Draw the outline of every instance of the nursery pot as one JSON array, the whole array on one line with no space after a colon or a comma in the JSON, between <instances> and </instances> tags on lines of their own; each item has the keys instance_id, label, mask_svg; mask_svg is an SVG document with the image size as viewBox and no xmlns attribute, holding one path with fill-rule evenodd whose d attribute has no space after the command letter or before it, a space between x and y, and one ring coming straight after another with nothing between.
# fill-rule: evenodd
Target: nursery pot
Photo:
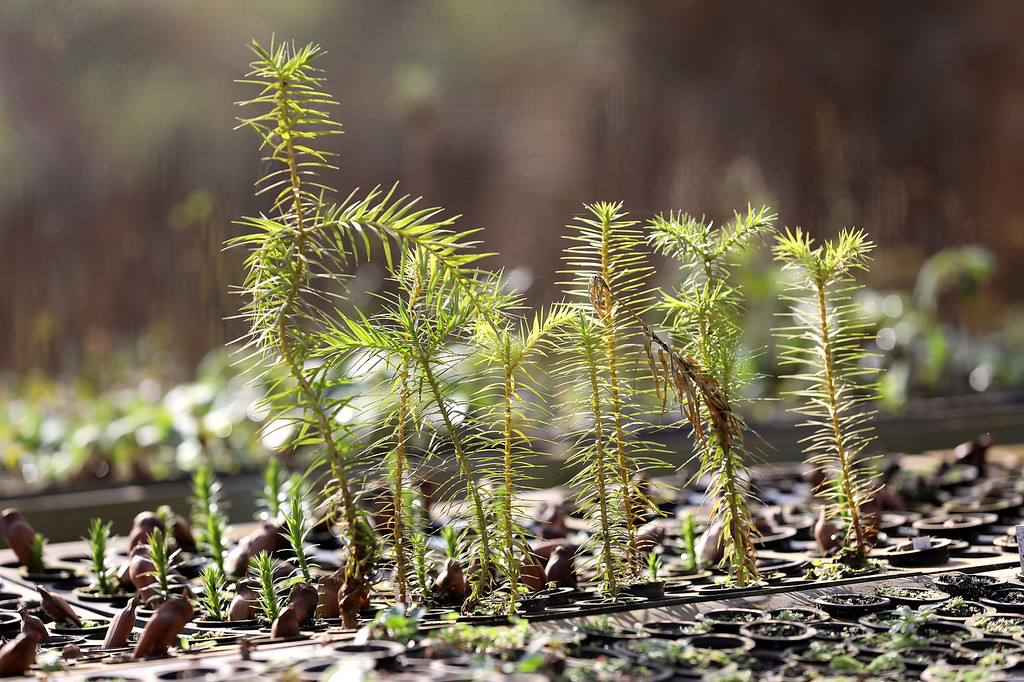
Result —
<instances>
[{"instance_id":1,"label":"nursery pot","mask_svg":"<svg viewBox=\"0 0 1024 682\"><path fill-rule=\"evenodd\" d=\"M741 608L716 608L696 613L696 621L709 623L715 632L734 634L739 633L742 625L763 619L764 612L755 609Z\"/></svg>"},{"instance_id":2,"label":"nursery pot","mask_svg":"<svg viewBox=\"0 0 1024 682\"><path fill-rule=\"evenodd\" d=\"M815 623L819 623L828 620L828 614L822 610L815 608L794 606L789 608L777 608L768 610L766 614L769 619L786 622Z\"/></svg>"},{"instance_id":3,"label":"nursery pot","mask_svg":"<svg viewBox=\"0 0 1024 682\"><path fill-rule=\"evenodd\" d=\"M1010 493L1002 497L985 497L981 498L967 497L954 498L943 504L943 509L951 514L962 514L995 513L1002 521L1010 520L1016 515L1024 501L1024 497L1016 493Z\"/></svg>"},{"instance_id":4,"label":"nursery pot","mask_svg":"<svg viewBox=\"0 0 1024 682\"><path fill-rule=\"evenodd\" d=\"M872 594L864 594L849 592L838 592L816 598L814 601L817 606L833 617L845 620L855 620L868 613L890 608L892 603L888 598Z\"/></svg>"},{"instance_id":5,"label":"nursery pot","mask_svg":"<svg viewBox=\"0 0 1024 682\"><path fill-rule=\"evenodd\" d=\"M937 587L955 597L961 597L967 600L976 601L1007 585L994 576L954 572L939 575L934 579Z\"/></svg>"},{"instance_id":6,"label":"nursery pot","mask_svg":"<svg viewBox=\"0 0 1024 682\"><path fill-rule=\"evenodd\" d=\"M979 513L957 514L942 513L913 521L912 526L921 534L950 539L966 540L972 542L977 540L979 533L989 528L998 521L998 516L993 513Z\"/></svg>"},{"instance_id":7,"label":"nursery pot","mask_svg":"<svg viewBox=\"0 0 1024 682\"><path fill-rule=\"evenodd\" d=\"M45 566L41 572L37 571L31 571L27 566L18 566L17 571L19 576L28 582L37 583L71 582L79 578L79 576L74 569L65 567L51 566Z\"/></svg>"},{"instance_id":8,"label":"nursery pot","mask_svg":"<svg viewBox=\"0 0 1024 682\"><path fill-rule=\"evenodd\" d=\"M899 568L917 568L943 565L949 563L949 556L952 540L948 538L933 538L929 547L918 549L903 549L898 546L889 547L883 551L882 557L886 559L891 566Z\"/></svg>"},{"instance_id":9,"label":"nursery pot","mask_svg":"<svg viewBox=\"0 0 1024 682\"><path fill-rule=\"evenodd\" d=\"M980 598L980 602L985 605L992 607L994 611L1012 613L1024 613L1024 589L1020 588L1004 588L992 592L989 596Z\"/></svg>"},{"instance_id":10,"label":"nursery pot","mask_svg":"<svg viewBox=\"0 0 1024 682\"><path fill-rule=\"evenodd\" d=\"M624 586L620 589L620 593L627 596L636 597L641 597L650 600L664 599L665 595L666 580L659 580L628 584Z\"/></svg>"},{"instance_id":11,"label":"nursery pot","mask_svg":"<svg viewBox=\"0 0 1024 682\"><path fill-rule=\"evenodd\" d=\"M949 599L950 595L935 589L891 586L887 584L876 588L876 594L888 598L894 606L904 605L916 608L930 604L939 603Z\"/></svg>"},{"instance_id":12,"label":"nursery pot","mask_svg":"<svg viewBox=\"0 0 1024 682\"><path fill-rule=\"evenodd\" d=\"M757 646L772 649L779 649L806 646L815 635L816 631L813 627L799 622L765 620L744 624L740 628L738 633L753 640Z\"/></svg>"}]
</instances>

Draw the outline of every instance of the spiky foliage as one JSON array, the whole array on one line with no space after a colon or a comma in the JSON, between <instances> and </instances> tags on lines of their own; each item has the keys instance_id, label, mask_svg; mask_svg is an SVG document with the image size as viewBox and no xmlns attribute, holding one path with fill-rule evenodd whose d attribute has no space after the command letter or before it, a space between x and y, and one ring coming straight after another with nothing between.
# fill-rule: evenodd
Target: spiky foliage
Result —
<instances>
[{"instance_id":1,"label":"spiky foliage","mask_svg":"<svg viewBox=\"0 0 1024 682\"><path fill-rule=\"evenodd\" d=\"M104 523L100 518L93 518L90 523L88 538L83 538L88 542L89 548L90 568L98 594L103 595L113 595L117 588L117 570L111 566L108 554L108 541L113 522Z\"/></svg>"},{"instance_id":2,"label":"spiky foliage","mask_svg":"<svg viewBox=\"0 0 1024 682\"><path fill-rule=\"evenodd\" d=\"M612 598L617 598L623 575L622 560L628 556L633 538L630 534L632 514L617 503L626 487L616 492L616 486L622 485L617 465L614 436L607 433L611 422L606 413L608 380L605 370L607 342L605 335L607 329L581 308L571 320L573 354L561 359L558 371L574 387L570 409L578 421L571 429L579 435L570 453L568 465L580 468L569 484L578 491L577 498L589 521L590 536L585 549L594 554L603 583Z\"/></svg>"},{"instance_id":3,"label":"spiky foliage","mask_svg":"<svg viewBox=\"0 0 1024 682\"><path fill-rule=\"evenodd\" d=\"M386 465L389 483L387 504L396 568L396 587L400 601L407 601L409 558L405 529L417 523L410 516L411 507L403 503L409 496L408 482L407 439L416 426L424 433L436 432L430 440L436 455L447 449L459 469L477 534L477 559L480 570L472 578L475 590L464 608L471 609L478 603L495 562L491 548L487 494L477 482L471 457L472 451L488 445L484 439L469 440L461 423L465 417L450 397L458 385L457 369L463 357L456 347L467 339L471 321L492 326L507 298L498 291L496 276L467 267L448 268L430 251L415 244L391 262L391 274L400 289L395 299L385 297L382 310L371 319L359 313L349 316L341 315L325 339L333 351L328 363L344 362L354 354L367 354L391 368L385 399L395 401L389 421L394 427L375 445L387 447Z\"/></svg>"},{"instance_id":4,"label":"spiky foliage","mask_svg":"<svg viewBox=\"0 0 1024 682\"><path fill-rule=\"evenodd\" d=\"M698 567L696 547L697 542L696 537L696 523L693 513L687 513L682 516L681 536L683 551L681 556L684 570L696 570Z\"/></svg>"},{"instance_id":5,"label":"spiky foliage","mask_svg":"<svg viewBox=\"0 0 1024 682\"><path fill-rule=\"evenodd\" d=\"M227 548L226 534L227 528L227 518L223 511L224 505L221 494L221 486L212 470L205 464L196 469L192 476L191 519L197 542L202 550L206 553L221 572L226 574L225 559Z\"/></svg>"},{"instance_id":6,"label":"spiky foliage","mask_svg":"<svg viewBox=\"0 0 1024 682\"><path fill-rule=\"evenodd\" d=\"M199 578L199 592L197 596L199 603L206 612L210 620L221 621L226 620L228 606L230 602L225 592L226 580L224 572L217 566L213 564L207 564L203 569Z\"/></svg>"},{"instance_id":7,"label":"spiky foliage","mask_svg":"<svg viewBox=\"0 0 1024 682\"><path fill-rule=\"evenodd\" d=\"M357 312L351 316L341 316L326 338L332 350L328 362L334 365L347 363L355 373L366 367L375 368L378 375L384 367L383 389L373 392L383 398L375 412L389 415L383 422L391 426L375 441L367 446L367 452L383 450L388 491L382 503L389 522L392 555L395 563L394 581L397 601L409 604L409 562L408 529L414 525L403 502L408 495L410 474L409 443L423 411L416 382L417 355L415 339L430 332L428 318L434 318L430 306L442 284L444 270L431 266L430 254L420 248L400 252L392 263L391 275L398 291L382 299L382 309L370 319ZM441 352L446 341L445 334L454 334L457 330L450 327L442 331L434 327L434 352Z\"/></svg>"},{"instance_id":8,"label":"spiky foliage","mask_svg":"<svg viewBox=\"0 0 1024 682\"><path fill-rule=\"evenodd\" d=\"M395 579L397 602L404 604L409 604L409 566L406 536L406 527L415 524L408 514L410 510L405 501L408 492L407 483L409 466L408 462L407 445L412 424L411 358L405 355L400 361L396 378L398 404L394 416L395 429L394 438L394 448L388 453L387 466L393 518L391 526L392 530L392 548L396 567Z\"/></svg>"},{"instance_id":9,"label":"spiky foliage","mask_svg":"<svg viewBox=\"0 0 1024 682\"><path fill-rule=\"evenodd\" d=\"M287 471L278 459L271 458L263 469L263 487L256 505L264 510L263 514L270 519L278 519L282 517L282 506L287 498L289 477Z\"/></svg>"},{"instance_id":10,"label":"spiky foliage","mask_svg":"<svg viewBox=\"0 0 1024 682\"><path fill-rule=\"evenodd\" d=\"M312 582L311 567L316 563L311 563L306 546L306 540L312 529L311 513L303 492L303 482L300 477L292 483L284 516L284 534L290 545L298 563L298 576L305 582Z\"/></svg>"},{"instance_id":11,"label":"spiky foliage","mask_svg":"<svg viewBox=\"0 0 1024 682\"><path fill-rule=\"evenodd\" d=\"M256 577L259 587L257 594L259 606L268 622L273 623L277 618L283 606L283 600L278 593L278 585L275 575L273 560L268 552L264 551L250 558L250 572Z\"/></svg>"},{"instance_id":12,"label":"spiky foliage","mask_svg":"<svg viewBox=\"0 0 1024 682\"><path fill-rule=\"evenodd\" d=\"M245 82L259 86L260 94L242 105L264 109L261 113L242 122L258 132L271 171L260 180L261 192L273 193L273 214L241 221L252 232L231 242L251 249L243 293L247 299L243 311L250 323L249 346L286 370L285 377L268 391L268 402L281 405L285 415L296 406L302 409L294 445L315 445L324 448L351 557L346 569L346 588L351 594L367 592L366 580L374 552L371 532L366 532L352 492L346 432L333 416L338 406L322 400L326 379L309 366L318 349L316 334L324 316L318 306L324 299L325 285L344 280L344 275L329 267L346 260L347 251L336 248L338 229L335 213L322 202L326 189L316 181L316 171L331 167L325 154L311 145L322 136L340 132L340 126L329 118L325 108L334 104L321 90L321 80L312 64L323 53L318 46L271 45L268 51L255 42L252 47L257 57ZM355 613L350 613L346 625L355 625Z\"/></svg>"},{"instance_id":13,"label":"spiky foliage","mask_svg":"<svg viewBox=\"0 0 1024 682\"><path fill-rule=\"evenodd\" d=\"M600 372L607 377L598 399L603 403L601 410L610 420L607 433L610 443L609 453L616 473L615 503L619 508L626 536L625 555L627 572L637 577L643 569L643 558L636 547L637 516L653 509L632 481L640 468L635 454L640 444L630 434L631 421L627 408L635 389L624 380L623 368L633 363L639 348L628 340L640 332L633 319L644 314L652 303L644 280L653 272L646 261L647 254L642 232L623 210L621 203L597 203L585 206L589 214L569 226L572 232L566 237L574 243L565 250L564 260L574 278L570 284L570 294L591 302L596 320L604 327L600 337L604 345ZM605 287L594 290L594 276L600 278ZM634 314L624 315L621 306L628 306Z\"/></svg>"},{"instance_id":14,"label":"spiky foliage","mask_svg":"<svg viewBox=\"0 0 1024 682\"><path fill-rule=\"evenodd\" d=\"M744 217L737 213L731 229L717 229L711 222L680 214L660 216L651 222L651 241L659 251L676 258L685 274L682 286L675 295L666 295L662 304L668 325L678 346L696 362L716 388L717 399L713 402L703 401L696 413L690 409L701 473L710 480L707 494L712 505L711 520L723 527L725 554L731 579L741 585L758 578L752 535L755 531L746 496L752 453L745 435L745 424L734 408L744 378L740 374L740 294L730 282L729 269L738 253L772 230L775 216L762 207L759 212L749 209Z\"/></svg>"},{"instance_id":15,"label":"spiky foliage","mask_svg":"<svg viewBox=\"0 0 1024 682\"><path fill-rule=\"evenodd\" d=\"M354 192L338 204L329 203L330 190L317 180L317 172L331 168L328 154L316 146L321 137L341 131L326 111L335 104L322 89L322 79L313 65L322 52L318 46L271 45L269 51L254 43L256 58L245 82L261 88L258 96L242 104L262 111L242 123L258 132L271 171L260 180L260 190L274 197L270 214L241 220L248 233L229 243L249 250L243 312L250 325L247 347L286 371L268 392L267 403L277 409L278 422L291 420L297 428L291 445L318 448L321 455L313 464L330 472L323 492L334 504L349 556L342 593L342 622L347 627L354 627L358 610L368 602L368 579L375 565L378 548L373 531L357 504L353 469L363 451L354 442L351 425L335 418L353 397L335 389L345 381L327 373L332 345L327 339L338 320L336 300L345 293L348 267L380 248L391 270L397 253L418 248L429 254L463 297L479 307L471 264L483 254L469 252L471 232L453 232L447 228L453 219L437 219L438 209L417 209L415 200L375 189L359 199Z\"/></svg>"},{"instance_id":16,"label":"spiky foliage","mask_svg":"<svg viewBox=\"0 0 1024 682\"><path fill-rule=\"evenodd\" d=\"M651 581L657 582L659 579L660 572L663 566L663 563L659 554L652 551L646 555L646 564L648 575Z\"/></svg>"},{"instance_id":17,"label":"spiky foliage","mask_svg":"<svg viewBox=\"0 0 1024 682\"><path fill-rule=\"evenodd\" d=\"M155 578L156 581L153 586L154 592L147 605L152 609L165 602L173 596L173 591L176 586L174 582L180 551L176 549L170 550L170 540L159 528L155 528L147 538L148 550L148 556L155 570L145 574Z\"/></svg>"},{"instance_id":18,"label":"spiky foliage","mask_svg":"<svg viewBox=\"0 0 1024 682\"><path fill-rule=\"evenodd\" d=\"M440 532L444 557L458 560L460 562L464 560L464 552L467 542L468 529L461 530L453 524L449 523L441 528Z\"/></svg>"},{"instance_id":19,"label":"spiky foliage","mask_svg":"<svg viewBox=\"0 0 1024 682\"><path fill-rule=\"evenodd\" d=\"M450 448L463 479L476 533L473 552L474 562L468 576L472 584L472 592L463 605L464 612L473 611L489 588L496 562L492 546L491 504L488 491L479 484L470 458L474 445L459 426L462 416L456 412L456 405L449 398L452 384L448 379L450 370L455 366L449 352L439 353L438 339L448 336L451 329L465 329L471 316L478 314L477 303L462 294L460 289L452 289L447 297L437 302L444 305L439 310L436 326L430 326L431 332L414 340L415 360L425 394L430 398L435 415L440 419L444 440ZM474 447L482 447L484 442L477 442Z\"/></svg>"},{"instance_id":20,"label":"spiky foliage","mask_svg":"<svg viewBox=\"0 0 1024 682\"><path fill-rule=\"evenodd\" d=\"M45 565L44 556L45 548L48 543L47 538L42 534L36 531L31 540L29 546L30 561L27 568L30 573L41 574L45 572Z\"/></svg>"},{"instance_id":21,"label":"spiky foliage","mask_svg":"<svg viewBox=\"0 0 1024 682\"><path fill-rule=\"evenodd\" d=\"M853 295L859 287L854 280L854 272L867 269L872 243L861 230L843 230L836 240L815 248L809 235L798 228L778 236L774 249L775 256L794 277L790 287L791 312L795 325L777 331L783 339L802 339L806 345L789 342L783 347L784 361L799 368L794 377L804 388L793 392L803 403L794 410L807 418L805 425L814 430L806 439L809 462L826 474L828 483L826 490L831 502L826 513L831 517L841 517L846 523L845 546L855 557L864 558L871 544L861 510L873 495L875 479L870 459L861 456L871 439L870 420L874 413L860 408L860 403L872 397L871 384L863 381L865 373L873 371L864 367L865 320Z\"/></svg>"},{"instance_id":22,"label":"spiky foliage","mask_svg":"<svg viewBox=\"0 0 1024 682\"><path fill-rule=\"evenodd\" d=\"M430 598L432 590L432 586L429 576L429 567L427 555L428 549L426 536L420 534L412 535L411 542L411 556L413 571L413 579L420 592L421 597L425 600Z\"/></svg>"},{"instance_id":23,"label":"spiky foliage","mask_svg":"<svg viewBox=\"0 0 1024 682\"><path fill-rule=\"evenodd\" d=\"M351 332L344 347L371 351L393 369L389 390L383 394L395 400L395 406L388 421L394 425L393 432L386 434L383 440L387 453L385 460L389 493L384 505L389 506L392 553L395 563L395 582L397 602L409 605L409 552L407 534L416 522L407 515L409 508L403 503L408 494L409 464L408 444L417 424L418 405L414 395L415 356L410 339L420 333L420 316L424 295L424 286L437 281L431 279L426 271L427 259L415 260L410 252L403 252L397 273L398 297L387 303L376 320L364 320L363 328L373 330L369 335L360 335L360 325L349 324Z\"/></svg>"},{"instance_id":24,"label":"spiky foliage","mask_svg":"<svg viewBox=\"0 0 1024 682\"><path fill-rule=\"evenodd\" d=\"M522 458L526 451L527 437L523 430L546 412L543 407L526 399L524 391L535 396L540 389L540 384L532 372L531 356L545 356L545 346L550 343L550 334L566 324L572 315L571 309L563 304L535 314L532 320L501 320L497 326L481 320L475 327L475 337L481 357L499 372L498 380L492 385L497 394L486 419L489 424L500 460L485 465L486 469L499 474L494 500L495 533L501 567L513 588L519 584L523 558L529 549L525 541L523 525L524 516L517 501L529 484ZM513 614L517 607L517 589L510 589L508 612Z\"/></svg>"}]
</instances>

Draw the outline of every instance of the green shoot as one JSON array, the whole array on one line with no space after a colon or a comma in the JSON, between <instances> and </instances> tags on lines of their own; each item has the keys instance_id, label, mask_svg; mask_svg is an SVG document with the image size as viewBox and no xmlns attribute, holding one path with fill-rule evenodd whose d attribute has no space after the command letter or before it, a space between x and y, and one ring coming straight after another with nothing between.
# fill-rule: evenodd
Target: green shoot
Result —
<instances>
[{"instance_id":1,"label":"green shoot","mask_svg":"<svg viewBox=\"0 0 1024 682\"><path fill-rule=\"evenodd\" d=\"M343 625L354 628L359 608L368 603L370 579L379 553L378 539L356 502L363 448L356 446L353 426L334 417L353 402L353 393L335 390L351 380L343 366L352 353L387 336L366 334L370 328L363 319L347 320L335 301L345 297L350 265L373 254L378 244L392 274L400 270L407 254L419 254L413 260L429 264L436 291L443 292L431 305L434 311L449 304L456 306L457 329L470 311L492 318L486 289L481 287L473 263L486 254L470 253L472 231L450 231L451 219L437 219L438 209L418 209L416 200L375 189L360 199L353 193L338 205L328 203L332 191L317 179L317 172L332 169L328 153L316 148L321 137L341 132L326 110L336 104L322 89L323 80L313 63L323 54L318 46L271 45L269 51L254 43L255 60L246 82L261 89L257 96L243 105L260 110L242 123L258 133L272 171L260 180L260 188L274 197L271 214L242 220L249 233L229 242L248 249L243 313L249 322L248 349L269 360L284 376L269 390L266 401L281 419L295 427L293 445L319 448L314 466L328 472L324 493L334 507L349 556L342 589ZM415 334L401 345L429 399L436 404L465 480L479 529L486 531L483 500L472 479L468 456L457 431L440 377L437 339L450 340L453 328L439 323L442 333L429 340ZM481 535L481 560L486 569L492 563L485 533ZM404 557L401 538L396 556ZM389 354L393 347L373 346Z\"/></svg>"},{"instance_id":2,"label":"green shoot","mask_svg":"<svg viewBox=\"0 0 1024 682\"><path fill-rule=\"evenodd\" d=\"M255 575L259 584L258 600L259 606L268 622L273 623L277 618L283 606L282 599L278 596L273 561L269 553L264 550L250 559L250 569Z\"/></svg>"},{"instance_id":3,"label":"green shoot","mask_svg":"<svg viewBox=\"0 0 1024 682\"><path fill-rule=\"evenodd\" d=\"M203 526L205 517L213 509L218 508L220 486L212 469L207 464L200 464L192 474L191 479L191 487L192 495L190 499L193 525Z\"/></svg>"},{"instance_id":4,"label":"green shoot","mask_svg":"<svg viewBox=\"0 0 1024 682\"><path fill-rule=\"evenodd\" d=\"M283 516L282 511L282 502L288 498L288 474L278 459L272 457L267 463L263 473L263 480L264 484L258 505L265 509L266 518L273 519L279 519Z\"/></svg>"},{"instance_id":5,"label":"green shoot","mask_svg":"<svg viewBox=\"0 0 1024 682\"><path fill-rule=\"evenodd\" d=\"M442 284L437 287L437 295L448 294L433 307L438 319L432 321L431 333L411 338L419 371L419 378L443 425L443 430L463 478L476 533L475 548L478 570L468 577L472 584L472 592L463 605L464 612L471 612L488 589L496 561L492 550L491 527L488 511L487 492L476 483L464 430L457 427L457 421L443 376L451 366L439 357L438 339L450 337L451 330L463 328L472 316L479 315L482 294L478 291L476 296L463 295L461 290Z\"/></svg>"},{"instance_id":6,"label":"green shoot","mask_svg":"<svg viewBox=\"0 0 1024 682\"><path fill-rule=\"evenodd\" d=\"M621 378L629 356L639 349L627 342L627 337L640 331L633 319L649 310L652 301L644 282L654 272L647 263L642 234L636 227L636 221L627 220L621 204L597 203L585 206L590 215L569 226L575 232L567 237L575 243L566 250L564 259L575 279L572 294L589 301L602 328L601 341L604 345L600 368L604 385L600 393L601 410L610 421L604 433L609 442L607 456L615 474L616 485L610 490L625 537L624 566L634 576L642 569L642 557L636 548L637 516L654 508L640 492L634 482L640 466L633 454L639 442L629 434L628 402L635 390L628 386ZM604 287L595 289L593 283L595 277L604 282ZM634 311L629 315L623 314L623 305Z\"/></svg>"},{"instance_id":7,"label":"green shoot","mask_svg":"<svg viewBox=\"0 0 1024 682\"><path fill-rule=\"evenodd\" d=\"M444 525L440 530L445 557L462 561L464 551L466 536L469 530L465 529L461 531L452 524Z\"/></svg>"},{"instance_id":8,"label":"green shoot","mask_svg":"<svg viewBox=\"0 0 1024 682\"><path fill-rule=\"evenodd\" d=\"M682 557L683 567L686 570L696 570L698 567L696 547L697 542L696 523L693 513L687 513L683 515L681 533L683 544L683 553Z\"/></svg>"},{"instance_id":9,"label":"green shoot","mask_svg":"<svg viewBox=\"0 0 1024 682\"><path fill-rule=\"evenodd\" d=\"M89 544L91 571L98 595L113 595L117 590L116 577L116 570L110 564L108 557L108 540L112 526L112 522L103 523L100 518L93 518L90 523L88 538L84 538Z\"/></svg>"},{"instance_id":10,"label":"green shoot","mask_svg":"<svg viewBox=\"0 0 1024 682\"><path fill-rule=\"evenodd\" d=\"M492 413L499 433L495 443L500 450L501 460L493 463L494 471L500 474L499 487L495 495L494 513L498 521L495 528L502 566L511 586L508 608L509 613L515 613L523 556L527 548L516 498L524 488L522 454L528 450L524 447L526 437L521 430L521 424L530 422L525 416L528 408L537 408L525 402L521 395L522 387L538 387L538 381L531 376L529 359L532 354L544 355L544 344L549 344L552 332L565 325L570 318L571 309L562 305L537 314L531 323L523 321L517 329L503 321L497 325L479 322L474 330L484 359L500 370L500 392Z\"/></svg>"},{"instance_id":11,"label":"green shoot","mask_svg":"<svg viewBox=\"0 0 1024 682\"><path fill-rule=\"evenodd\" d=\"M427 556L427 541L425 536L421 534L416 534L411 537L412 551L412 559L416 584L423 599L426 600L431 596L432 586L429 576L429 566Z\"/></svg>"},{"instance_id":12,"label":"green shoot","mask_svg":"<svg viewBox=\"0 0 1024 682\"><path fill-rule=\"evenodd\" d=\"M852 272L867 269L868 255L873 245L860 230L843 230L835 240L813 249L812 239L798 228L778 237L774 250L776 257L796 277L791 286L791 311L796 326L777 332L786 339L806 339L811 345L804 346L791 342L783 349L785 361L801 369L794 377L805 387L793 393L805 402L794 410L807 418L806 425L814 431L808 438L808 461L827 475L828 484L824 488L831 501L827 511L830 518L839 517L846 522L845 549L854 561L863 562L871 545L869 531L870 519L864 519L861 509L874 495L875 477L870 460L862 458L862 453L871 440L870 420L874 412L858 410L858 406L872 396L872 386L858 386L857 379L869 371L860 364L866 354L859 344L865 339L865 322L852 295L858 290Z\"/></svg>"},{"instance_id":13,"label":"green shoot","mask_svg":"<svg viewBox=\"0 0 1024 682\"><path fill-rule=\"evenodd\" d=\"M296 479L291 486L291 491L289 495L287 512L284 517L285 521L284 529L286 537L296 557L299 567L301 578L306 583L312 582L310 565L305 544L306 539L312 529L312 523L309 512L302 493L301 479Z\"/></svg>"},{"instance_id":14,"label":"green shoot","mask_svg":"<svg viewBox=\"0 0 1024 682\"><path fill-rule=\"evenodd\" d=\"M207 515L204 526L200 529L200 540L201 544L217 568L222 572L226 573L225 566L225 560L227 553L227 542L225 536L227 529L227 518L222 514L216 511Z\"/></svg>"},{"instance_id":15,"label":"green shoot","mask_svg":"<svg viewBox=\"0 0 1024 682\"><path fill-rule=\"evenodd\" d=\"M207 554L222 573L226 573L224 562L227 551L225 535L227 528L227 520L222 510L223 504L220 493L220 485L211 469L205 465L200 465L192 475L192 495L191 500L192 522L198 544Z\"/></svg>"},{"instance_id":16,"label":"green shoot","mask_svg":"<svg viewBox=\"0 0 1024 682\"><path fill-rule=\"evenodd\" d=\"M663 565L661 557L657 553L652 551L647 554L646 563L649 576L651 581L656 582L659 580L659 574Z\"/></svg>"},{"instance_id":17,"label":"green shoot","mask_svg":"<svg viewBox=\"0 0 1024 682\"><path fill-rule=\"evenodd\" d=\"M756 212L749 208L746 216L736 215L732 229L715 229L710 222L679 214L656 218L651 224L651 240L660 251L676 258L685 274L683 286L675 296L666 296L661 306L666 313L667 323L681 348L703 370L704 378L713 388L714 401L703 400L698 414L689 398L689 417L694 430L696 454L700 463L700 472L711 480L707 495L712 505L711 522L721 524L731 580L742 586L759 577L751 534L756 533L746 497L746 488L752 455L746 441L744 423L733 407L745 378L740 373L740 295L730 278L730 269L738 253L773 230L775 216L763 208Z\"/></svg>"},{"instance_id":18,"label":"green shoot","mask_svg":"<svg viewBox=\"0 0 1024 682\"><path fill-rule=\"evenodd\" d=\"M157 578L154 587L154 594L150 599L149 607L154 608L171 598L173 593L172 577L179 550L170 551L169 540L159 528L154 528L147 540L150 560L155 569L147 574Z\"/></svg>"},{"instance_id":19,"label":"green shoot","mask_svg":"<svg viewBox=\"0 0 1024 682\"><path fill-rule=\"evenodd\" d=\"M30 560L28 571L31 573L41 574L45 572L44 551L48 542L46 537L40 533L36 532L33 536L29 546Z\"/></svg>"},{"instance_id":20,"label":"green shoot","mask_svg":"<svg viewBox=\"0 0 1024 682\"><path fill-rule=\"evenodd\" d=\"M576 418L586 420L577 430L582 433L571 452L568 464L580 466L580 470L571 481L571 485L579 490L578 498L591 523L589 544L596 545L595 554L600 578L612 599L617 598L621 571L620 557L626 557L629 540L626 519L621 516L621 507L608 503L614 499L612 492L618 479L613 452L609 451L610 441L606 434L607 418L604 412L604 396L605 381L603 372L606 346L602 328L581 310L572 322L576 355L564 361L560 370L573 385L584 385L584 389L574 403ZM586 433L586 429L592 429L592 433Z\"/></svg>"},{"instance_id":21,"label":"green shoot","mask_svg":"<svg viewBox=\"0 0 1024 682\"><path fill-rule=\"evenodd\" d=\"M222 621L226 619L229 602L225 593L226 577L222 570L215 565L209 564L204 567L199 579L199 589L198 600L211 620Z\"/></svg>"},{"instance_id":22,"label":"green shoot","mask_svg":"<svg viewBox=\"0 0 1024 682\"><path fill-rule=\"evenodd\" d=\"M274 195L272 214L242 221L252 232L229 243L249 248L243 312L250 324L247 347L255 354L268 359L284 376L269 389L265 402L278 410L278 415L298 427L293 445L318 447L330 479L323 491L338 512L349 559L346 563L342 620L345 626L354 627L358 610L369 598L368 580L377 559L377 540L356 502L352 480L351 434L348 426L333 418L348 398L327 400L323 393L330 380L311 361L323 350L320 335L326 323L321 306L324 299L322 286L344 290L345 273L337 267L347 262L351 245L342 238L346 232L359 230L368 213L387 222L409 216L376 206L372 197L339 210L322 203L327 189L316 180L316 172L332 168L325 153L315 149L316 140L341 131L338 123L331 120L326 108L334 103L321 89L322 80L313 64L323 53L318 46L271 45L269 51L255 42L252 47L256 57L245 82L260 88L258 96L241 104L262 111L242 122L259 134L272 171L260 180L261 190ZM279 498L267 497L272 513L279 511Z\"/></svg>"}]
</instances>

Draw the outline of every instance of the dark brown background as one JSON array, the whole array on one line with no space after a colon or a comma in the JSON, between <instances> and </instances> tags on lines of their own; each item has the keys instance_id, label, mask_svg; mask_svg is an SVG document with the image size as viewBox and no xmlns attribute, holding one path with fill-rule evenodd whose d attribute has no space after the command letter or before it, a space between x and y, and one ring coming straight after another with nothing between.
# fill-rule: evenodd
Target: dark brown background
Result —
<instances>
[{"instance_id":1,"label":"dark brown background","mask_svg":"<svg viewBox=\"0 0 1024 682\"><path fill-rule=\"evenodd\" d=\"M621 200L638 219L677 209L725 220L748 203L770 203L784 225L800 225L823 238L846 226L861 226L879 243L872 285L908 288L923 258L947 246L978 242L998 254L997 282L980 302L982 323L997 325L1005 305L1021 302L1024 258L1024 4L1016 2L803 2L467 0L254 2L247 0L132 2L6 0L0 14L0 368L106 372L112 350L188 372L203 355L241 332L225 319L238 306L228 287L241 281L239 254L222 254L219 244L237 230L231 220L264 206L251 195L260 164L253 132L232 130L239 112L232 103L255 93L232 82L245 74L251 38L320 42L329 52L321 62L347 133L335 140L340 170L329 180L343 190L402 181L404 190L462 216L463 227L482 226L487 249L501 252L495 264L520 269L533 303L561 297L556 283L562 228L588 201Z\"/></svg>"}]
</instances>

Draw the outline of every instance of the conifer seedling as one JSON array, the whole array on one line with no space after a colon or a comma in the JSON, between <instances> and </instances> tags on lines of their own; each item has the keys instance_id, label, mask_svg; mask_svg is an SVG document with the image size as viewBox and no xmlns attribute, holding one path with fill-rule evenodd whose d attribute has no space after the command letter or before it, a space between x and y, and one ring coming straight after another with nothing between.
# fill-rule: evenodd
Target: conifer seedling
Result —
<instances>
[{"instance_id":1,"label":"conifer seedling","mask_svg":"<svg viewBox=\"0 0 1024 682\"><path fill-rule=\"evenodd\" d=\"M679 214L658 217L651 223L652 241L660 251L675 258L684 272L684 281L676 295L666 295L661 307L666 311L666 321L679 348L713 387L714 401L702 400L698 410L690 409L700 473L708 478L708 501L711 505L711 524L721 524L724 543L724 560L729 566L730 581L743 586L759 577L752 535L756 532L749 507L747 489L753 454L743 421L736 410L744 377L740 369L740 295L730 278L730 269L739 251L752 245L772 230L775 216L763 207L758 211L749 208L746 215L736 214L732 228L718 229L709 221Z\"/></svg>"},{"instance_id":2,"label":"conifer seedling","mask_svg":"<svg viewBox=\"0 0 1024 682\"><path fill-rule=\"evenodd\" d=\"M861 511L874 494L876 474L870 458L863 455L872 438L871 419L874 413L860 407L872 397L874 384L862 380L872 370L864 365L865 320L854 296L860 287L854 279L855 271L866 270L873 244L861 230L843 230L836 239L815 248L810 236L798 228L778 236L774 249L775 256L794 277L790 287L790 307L794 325L780 330L785 361L798 369L794 377L803 387L793 393L801 402L795 411L807 418L805 425L813 431L807 438L808 462L826 474L825 492L829 500L827 517L841 519L845 526L844 546L837 559L852 569L867 568L867 553L872 544L872 520Z\"/></svg>"}]
</instances>

